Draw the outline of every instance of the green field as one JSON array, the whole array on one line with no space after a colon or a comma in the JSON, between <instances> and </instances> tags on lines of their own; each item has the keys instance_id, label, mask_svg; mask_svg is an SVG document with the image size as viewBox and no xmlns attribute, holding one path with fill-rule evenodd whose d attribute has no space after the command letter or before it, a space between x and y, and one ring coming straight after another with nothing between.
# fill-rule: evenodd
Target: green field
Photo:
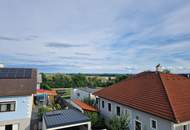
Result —
<instances>
[{"instance_id":1,"label":"green field","mask_svg":"<svg viewBox=\"0 0 190 130\"><path fill-rule=\"evenodd\" d=\"M72 88L64 88L64 95L62 97L66 99L70 98L71 96L71 92Z\"/></svg>"}]
</instances>

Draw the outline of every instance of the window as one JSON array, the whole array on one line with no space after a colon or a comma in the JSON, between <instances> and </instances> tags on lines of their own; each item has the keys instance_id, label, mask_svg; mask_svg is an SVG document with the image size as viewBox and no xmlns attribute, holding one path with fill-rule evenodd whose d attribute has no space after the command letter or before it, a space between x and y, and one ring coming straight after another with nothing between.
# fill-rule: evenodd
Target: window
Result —
<instances>
[{"instance_id":1,"label":"window","mask_svg":"<svg viewBox=\"0 0 190 130\"><path fill-rule=\"evenodd\" d=\"M5 125L5 130L13 130L13 126L11 124L9 125Z\"/></svg>"},{"instance_id":2,"label":"window","mask_svg":"<svg viewBox=\"0 0 190 130\"><path fill-rule=\"evenodd\" d=\"M77 96L80 97L80 93L77 93Z\"/></svg>"},{"instance_id":3,"label":"window","mask_svg":"<svg viewBox=\"0 0 190 130\"><path fill-rule=\"evenodd\" d=\"M104 108L104 101L102 101L102 108Z\"/></svg>"},{"instance_id":4,"label":"window","mask_svg":"<svg viewBox=\"0 0 190 130\"><path fill-rule=\"evenodd\" d=\"M135 121L135 130L142 130L142 123L140 121L136 120Z\"/></svg>"},{"instance_id":5,"label":"window","mask_svg":"<svg viewBox=\"0 0 190 130\"><path fill-rule=\"evenodd\" d=\"M118 105L116 108L116 112L117 116L120 116L121 112L120 114L120 107Z\"/></svg>"},{"instance_id":6,"label":"window","mask_svg":"<svg viewBox=\"0 0 190 130\"><path fill-rule=\"evenodd\" d=\"M8 112L15 111L16 102L15 101L11 101L9 102L0 102L0 112Z\"/></svg>"},{"instance_id":7,"label":"window","mask_svg":"<svg viewBox=\"0 0 190 130\"><path fill-rule=\"evenodd\" d=\"M156 130L157 128L157 121L153 119L151 119L151 123L150 126L151 124L151 129Z\"/></svg>"},{"instance_id":8,"label":"window","mask_svg":"<svg viewBox=\"0 0 190 130\"><path fill-rule=\"evenodd\" d=\"M108 111L111 112L111 103L108 103Z\"/></svg>"},{"instance_id":9,"label":"window","mask_svg":"<svg viewBox=\"0 0 190 130\"><path fill-rule=\"evenodd\" d=\"M184 125L183 128L183 130L187 130L187 125Z\"/></svg>"}]
</instances>

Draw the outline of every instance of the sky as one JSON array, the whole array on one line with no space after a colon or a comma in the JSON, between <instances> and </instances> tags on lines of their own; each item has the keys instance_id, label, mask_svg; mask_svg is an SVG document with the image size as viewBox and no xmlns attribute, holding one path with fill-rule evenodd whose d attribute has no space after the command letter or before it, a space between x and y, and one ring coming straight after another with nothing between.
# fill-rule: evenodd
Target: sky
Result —
<instances>
[{"instance_id":1,"label":"sky","mask_svg":"<svg viewBox=\"0 0 190 130\"><path fill-rule=\"evenodd\" d=\"M30 67L39 69L40 72L87 73L137 73L148 70L155 70L155 66L160 63L165 68L170 70L174 73L190 73L190 0L0 0L0 63L2 63L7 67Z\"/></svg>"}]
</instances>

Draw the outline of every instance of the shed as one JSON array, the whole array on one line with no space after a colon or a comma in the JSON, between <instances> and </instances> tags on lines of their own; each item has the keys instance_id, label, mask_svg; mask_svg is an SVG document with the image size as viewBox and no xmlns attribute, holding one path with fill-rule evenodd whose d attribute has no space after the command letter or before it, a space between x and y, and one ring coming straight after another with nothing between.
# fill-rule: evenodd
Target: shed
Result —
<instances>
[{"instance_id":1,"label":"shed","mask_svg":"<svg viewBox=\"0 0 190 130\"><path fill-rule=\"evenodd\" d=\"M43 115L43 123L42 130L73 130L81 130L79 129L87 130L91 130L91 124L90 119L86 116L84 115L80 112L76 110L70 109L65 109L67 110L62 110L58 111L48 112Z\"/></svg>"}]
</instances>

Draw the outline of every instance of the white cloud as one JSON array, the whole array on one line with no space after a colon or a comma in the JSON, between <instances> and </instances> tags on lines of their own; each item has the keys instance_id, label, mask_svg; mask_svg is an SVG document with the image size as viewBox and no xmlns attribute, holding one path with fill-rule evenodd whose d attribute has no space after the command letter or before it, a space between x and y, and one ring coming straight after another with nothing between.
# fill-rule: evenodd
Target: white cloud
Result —
<instances>
[{"instance_id":1,"label":"white cloud","mask_svg":"<svg viewBox=\"0 0 190 130\"><path fill-rule=\"evenodd\" d=\"M185 69L174 69L173 72L186 72L190 71L187 66L190 64L189 60L185 59L188 55L188 51L190 47L189 43L189 39L174 41L167 40L167 37L173 37L184 34L190 34L190 30L189 26L190 20L188 16L190 12L190 2L185 0L167 0L169 1L161 0L157 1L147 0L140 1L134 0L111 0L103 1L99 0L95 1L82 0L76 1L72 0L66 1L58 0L52 1L50 0L34 1L14 1L10 2L4 1L0 1L0 15L1 19L0 32L0 51L4 58L0 57L0 60L9 65L11 64L20 65L25 64L45 66L51 65L49 66L57 65L64 72L66 66L69 66L70 70L81 71L96 72L137 72L150 69L153 69L156 64L160 63L165 64L162 66L180 66ZM183 57L172 57L175 52L184 52ZM47 47L47 43L56 43L56 47ZM79 55L83 53L90 55ZM70 57L66 59L59 57ZM16 41L10 39L20 39ZM78 59L72 57L76 57L77 55ZM103 59L101 60L94 60L96 59ZM22 55L16 55L20 53Z\"/></svg>"}]
</instances>

